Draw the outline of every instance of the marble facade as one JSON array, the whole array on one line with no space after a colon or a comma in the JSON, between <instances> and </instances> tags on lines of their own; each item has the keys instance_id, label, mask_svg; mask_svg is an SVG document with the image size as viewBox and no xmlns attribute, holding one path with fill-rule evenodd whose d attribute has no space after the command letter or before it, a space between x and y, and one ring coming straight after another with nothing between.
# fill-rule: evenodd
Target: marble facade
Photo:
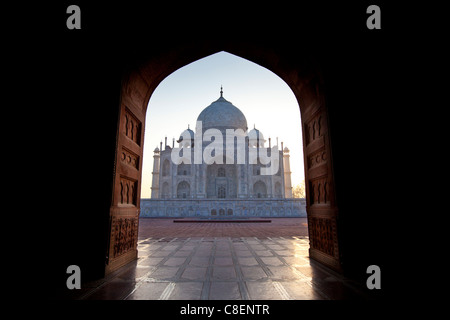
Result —
<instances>
[{"instance_id":1,"label":"marble facade","mask_svg":"<svg viewBox=\"0 0 450 320\"><path fill-rule=\"evenodd\" d=\"M175 139L169 147L166 137L164 145L155 148L152 178L151 199L141 199L140 216L147 217L275 217L306 217L305 200L292 199L292 189L288 147L283 148L283 141L279 151L277 138L276 145L272 147L270 137L266 148L264 135L254 126L253 130L248 130L246 118L240 110L224 98L222 89L219 98L201 112L197 119L195 132L189 128L183 131L177 141L179 147L175 147Z\"/></svg>"}]
</instances>

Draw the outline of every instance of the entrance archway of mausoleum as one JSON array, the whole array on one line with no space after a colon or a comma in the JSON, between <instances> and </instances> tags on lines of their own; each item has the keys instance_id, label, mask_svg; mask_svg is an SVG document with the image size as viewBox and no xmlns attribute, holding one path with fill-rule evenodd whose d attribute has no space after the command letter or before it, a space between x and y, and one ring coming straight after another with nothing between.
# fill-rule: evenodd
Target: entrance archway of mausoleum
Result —
<instances>
[{"instance_id":1,"label":"entrance archway of mausoleum","mask_svg":"<svg viewBox=\"0 0 450 320\"><path fill-rule=\"evenodd\" d=\"M142 171L143 144L146 112L150 97L160 82L171 73L190 63L217 52L226 51L258 64L272 71L287 83L295 95L299 104L302 124L304 162L305 166L306 202L310 243L310 257L337 271L342 271L339 250L337 214L338 210L336 203L327 109L323 92L324 83L320 72L313 60L306 55L297 58L297 65L293 67L282 63L283 57L270 48L259 45L241 43L231 44L225 45L209 45L197 46L193 44L181 46L169 52L163 52L152 56L129 68L122 81L119 119L116 142L115 172L113 178L113 198L110 210L110 227L106 269L104 273L108 274L129 262L137 258L137 247ZM131 157L134 161L125 161Z\"/></svg>"}]
</instances>

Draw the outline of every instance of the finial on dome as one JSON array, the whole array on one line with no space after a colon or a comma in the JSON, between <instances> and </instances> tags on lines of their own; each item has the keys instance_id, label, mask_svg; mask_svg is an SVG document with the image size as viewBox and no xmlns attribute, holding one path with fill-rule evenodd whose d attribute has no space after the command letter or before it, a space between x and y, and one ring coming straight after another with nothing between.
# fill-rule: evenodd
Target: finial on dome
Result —
<instances>
[{"instance_id":1,"label":"finial on dome","mask_svg":"<svg viewBox=\"0 0 450 320\"><path fill-rule=\"evenodd\" d=\"M221 89L220 94L222 98L223 96L223 88L221 84Z\"/></svg>"},{"instance_id":2,"label":"finial on dome","mask_svg":"<svg viewBox=\"0 0 450 320\"><path fill-rule=\"evenodd\" d=\"M188 129L190 129L189 124L188 125Z\"/></svg>"}]
</instances>

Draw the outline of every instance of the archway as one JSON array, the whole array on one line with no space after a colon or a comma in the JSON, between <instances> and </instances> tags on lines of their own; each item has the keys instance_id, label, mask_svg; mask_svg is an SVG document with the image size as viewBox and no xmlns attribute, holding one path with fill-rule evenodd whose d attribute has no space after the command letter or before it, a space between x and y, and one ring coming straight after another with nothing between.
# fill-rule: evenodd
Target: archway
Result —
<instances>
[{"instance_id":1,"label":"archway","mask_svg":"<svg viewBox=\"0 0 450 320\"><path fill-rule=\"evenodd\" d=\"M138 158L142 158L143 130L147 105L152 92L167 75L184 65L221 50L229 52L254 62L270 70L279 76L289 85L296 97L299 104L302 122L303 142L307 203L308 225L311 240L310 257L338 271L342 270L337 232L337 206L335 200L335 192L327 110L322 90L323 83L320 71L312 59L306 55L298 57L296 66L283 65L280 54L262 45L251 45L244 43L204 46L186 45L147 59L137 66L130 67L124 79L122 87L116 151L116 162L120 164L115 169L113 199L110 211L110 219L111 223L108 258L106 272L110 272L136 258L137 252L136 247L117 255L113 249L117 240L114 234L115 226L126 218L137 222L139 215L139 195L134 207L125 207L118 201L121 181L134 181L137 186L137 192L140 196L141 161L137 161L138 165L131 169L127 164L122 164L120 154L125 150L130 150ZM313 190L323 190L320 197L311 196ZM135 241L135 239L121 239L118 241ZM325 156L317 157L318 153Z\"/></svg>"},{"instance_id":2,"label":"archway","mask_svg":"<svg viewBox=\"0 0 450 320\"><path fill-rule=\"evenodd\" d=\"M170 174L170 162L167 160L165 160L162 167L162 176L169 176Z\"/></svg>"},{"instance_id":3,"label":"archway","mask_svg":"<svg viewBox=\"0 0 450 320\"><path fill-rule=\"evenodd\" d=\"M236 178L235 178L237 174L235 166L227 164L215 164L208 165L206 172L207 172L207 198L237 198L237 187Z\"/></svg>"},{"instance_id":4,"label":"archway","mask_svg":"<svg viewBox=\"0 0 450 320\"><path fill-rule=\"evenodd\" d=\"M281 198L283 196L281 186L282 185L278 182L276 182L275 185L275 196L279 198Z\"/></svg>"},{"instance_id":5,"label":"archway","mask_svg":"<svg viewBox=\"0 0 450 320\"><path fill-rule=\"evenodd\" d=\"M253 186L253 193L254 197L259 198L266 198L267 196L267 189L266 184L262 181L258 180L260 181L255 182Z\"/></svg>"},{"instance_id":6,"label":"archway","mask_svg":"<svg viewBox=\"0 0 450 320\"><path fill-rule=\"evenodd\" d=\"M226 186L222 185L220 186L218 186L217 197L217 198L224 199L226 198Z\"/></svg>"},{"instance_id":7,"label":"archway","mask_svg":"<svg viewBox=\"0 0 450 320\"><path fill-rule=\"evenodd\" d=\"M185 181L182 181L178 184L177 189L177 198L180 199L185 199L190 197L190 187L189 183Z\"/></svg>"},{"instance_id":8,"label":"archway","mask_svg":"<svg viewBox=\"0 0 450 320\"><path fill-rule=\"evenodd\" d=\"M162 185L162 189L161 196L162 199L170 198L171 197L170 192L169 186L168 182L164 182Z\"/></svg>"}]
</instances>

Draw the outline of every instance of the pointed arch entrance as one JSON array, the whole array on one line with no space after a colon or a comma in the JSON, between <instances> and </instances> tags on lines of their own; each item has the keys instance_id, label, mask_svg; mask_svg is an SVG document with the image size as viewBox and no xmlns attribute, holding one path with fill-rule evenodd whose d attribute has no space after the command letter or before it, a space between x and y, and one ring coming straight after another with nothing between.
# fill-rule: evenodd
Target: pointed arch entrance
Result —
<instances>
[{"instance_id":1,"label":"pointed arch entrance","mask_svg":"<svg viewBox=\"0 0 450 320\"><path fill-rule=\"evenodd\" d=\"M160 82L170 73L187 64L219 51L226 51L254 62L270 70L279 76L289 85L296 97L300 107L303 137L308 224L310 239L310 257L338 271L342 270L339 246L337 215L338 210L336 202L334 179L327 110L323 92L324 85L320 71L312 59L306 55L298 57L296 65L284 65L280 54L269 48L259 45L240 43L229 43L225 45L196 46L192 44L179 47L169 52L163 52L144 60L139 64L128 69L122 83L121 97L116 149L116 163L114 175L113 200L110 209L110 228L106 272L109 273L137 257L137 231L139 211L143 146L143 131L147 106L151 95ZM121 202L121 187L124 183L134 186L137 195L132 202L125 205ZM135 167L122 161L124 151L130 153L137 159ZM115 233L125 221L131 230L124 236L119 236ZM130 249L121 251L114 250L118 246Z\"/></svg>"}]
</instances>

